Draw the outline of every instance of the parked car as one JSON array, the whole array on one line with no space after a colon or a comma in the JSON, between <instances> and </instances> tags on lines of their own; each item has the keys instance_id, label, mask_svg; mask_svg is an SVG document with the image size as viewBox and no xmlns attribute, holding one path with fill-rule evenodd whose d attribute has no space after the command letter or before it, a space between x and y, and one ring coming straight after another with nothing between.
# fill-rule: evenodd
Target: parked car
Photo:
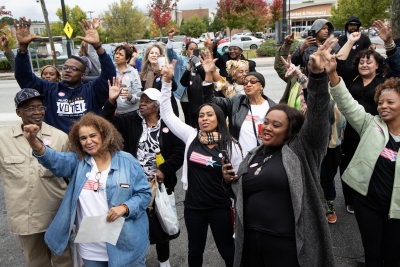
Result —
<instances>
[{"instance_id":1,"label":"parked car","mask_svg":"<svg viewBox=\"0 0 400 267\"><path fill-rule=\"evenodd\" d=\"M183 50L185 47L185 43L183 42L175 42L174 40L173 45L173 49L177 55L182 55Z\"/></svg>"},{"instance_id":2,"label":"parked car","mask_svg":"<svg viewBox=\"0 0 400 267\"><path fill-rule=\"evenodd\" d=\"M342 34L343 36L343 31L341 30L335 30L333 34L334 34L334 37L338 37L337 38L341 36Z\"/></svg>"},{"instance_id":3,"label":"parked car","mask_svg":"<svg viewBox=\"0 0 400 267\"><path fill-rule=\"evenodd\" d=\"M152 42L152 40L148 39L139 39L134 41L131 43L135 45L138 44L147 44Z\"/></svg>"},{"instance_id":4,"label":"parked car","mask_svg":"<svg viewBox=\"0 0 400 267\"><path fill-rule=\"evenodd\" d=\"M266 40L271 39L275 39L275 33L270 33L266 35L265 39L268 39Z\"/></svg>"},{"instance_id":5,"label":"parked car","mask_svg":"<svg viewBox=\"0 0 400 267\"><path fill-rule=\"evenodd\" d=\"M262 44L264 40L263 39L259 39L255 37L251 36L245 36L241 35L243 36L234 36L231 38L231 42L236 41L242 42L243 46L243 50L256 49ZM224 53L228 51L228 49L230 42L226 42L221 44L216 48L222 48L222 52Z\"/></svg>"},{"instance_id":6,"label":"parked car","mask_svg":"<svg viewBox=\"0 0 400 267\"><path fill-rule=\"evenodd\" d=\"M227 37L225 38L224 38L218 41L217 46L223 43L229 42L231 40L229 39L231 38Z\"/></svg>"},{"instance_id":7,"label":"parked car","mask_svg":"<svg viewBox=\"0 0 400 267\"><path fill-rule=\"evenodd\" d=\"M36 58L36 55L39 59L40 58L44 57L45 58L49 56L47 53L37 53L39 52L35 49L31 48L29 48L29 52L32 59ZM13 55L17 55L17 49L12 49L12 52L15 54Z\"/></svg>"}]
</instances>

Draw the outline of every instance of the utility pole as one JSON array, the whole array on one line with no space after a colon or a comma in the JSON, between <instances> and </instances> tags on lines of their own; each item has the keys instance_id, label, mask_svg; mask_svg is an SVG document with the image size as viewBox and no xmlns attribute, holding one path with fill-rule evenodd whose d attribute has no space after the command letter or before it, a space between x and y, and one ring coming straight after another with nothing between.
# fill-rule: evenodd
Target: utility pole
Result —
<instances>
[{"instance_id":1,"label":"utility pole","mask_svg":"<svg viewBox=\"0 0 400 267\"><path fill-rule=\"evenodd\" d=\"M62 13L63 17L63 24L64 28L67 22L66 12L65 7L64 0L61 0ZM68 59L71 55L70 39L67 37L69 36L66 36L67 40L67 51Z\"/></svg>"},{"instance_id":2,"label":"utility pole","mask_svg":"<svg viewBox=\"0 0 400 267\"><path fill-rule=\"evenodd\" d=\"M53 38L48 18L48 13L45 5L45 1L44 0L40 0L41 5L43 13L47 31L50 43L51 50L51 54L53 58L53 61L54 67L58 68L58 62L56 54L55 49Z\"/></svg>"},{"instance_id":3,"label":"utility pole","mask_svg":"<svg viewBox=\"0 0 400 267\"><path fill-rule=\"evenodd\" d=\"M392 34L394 39L399 38L400 38L400 0L392 0L391 13L391 22L390 24L392 28Z\"/></svg>"},{"instance_id":4,"label":"utility pole","mask_svg":"<svg viewBox=\"0 0 400 267\"><path fill-rule=\"evenodd\" d=\"M288 28L286 16L287 15L286 12L287 7L286 4L286 0L283 0L282 11L282 28L281 41L283 44L284 40L284 39L287 34L287 26Z\"/></svg>"}]
</instances>

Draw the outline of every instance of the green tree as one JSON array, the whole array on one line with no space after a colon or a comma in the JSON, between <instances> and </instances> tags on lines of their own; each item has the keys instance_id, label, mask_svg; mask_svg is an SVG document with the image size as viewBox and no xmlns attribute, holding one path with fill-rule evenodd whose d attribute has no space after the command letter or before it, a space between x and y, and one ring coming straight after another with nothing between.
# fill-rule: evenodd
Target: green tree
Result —
<instances>
[{"instance_id":1,"label":"green tree","mask_svg":"<svg viewBox=\"0 0 400 267\"><path fill-rule=\"evenodd\" d=\"M107 25L107 32L110 39L117 42L129 40L128 41L139 39L145 35L147 27L150 23L150 21L144 12L140 11L138 7L133 5L133 0L120 0L119 3L115 2L109 5L109 10L104 13L104 21Z\"/></svg>"},{"instance_id":2,"label":"green tree","mask_svg":"<svg viewBox=\"0 0 400 267\"><path fill-rule=\"evenodd\" d=\"M15 38L7 25L6 25L1 28L0 29L1 32L5 33L8 37L8 45L10 49L13 49L17 47L16 43L16 38ZM1 45L0 48L1 49L2 49Z\"/></svg>"},{"instance_id":3,"label":"green tree","mask_svg":"<svg viewBox=\"0 0 400 267\"><path fill-rule=\"evenodd\" d=\"M0 19L0 23L7 23L9 25L13 25L14 20L18 20L11 17L3 17Z\"/></svg>"},{"instance_id":4,"label":"green tree","mask_svg":"<svg viewBox=\"0 0 400 267\"><path fill-rule=\"evenodd\" d=\"M187 35L193 37L197 37L201 35L202 33L206 32L207 28L203 20L201 19L196 15L195 15L190 18L186 20L184 25L181 25L183 32Z\"/></svg>"},{"instance_id":5,"label":"green tree","mask_svg":"<svg viewBox=\"0 0 400 267\"><path fill-rule=\"evenodd\" d=\"M400 0L392 0L391 13L391 19L392 33L394 38L400 38L400 16L398 15L400 11Z\"/></svg>"},{"instance_id":6,"label":"green tree","mask_svg":"<svg viewBox=\"0 0 400 267\"><path fill-rule=\"evenodd\" d=\"M71 38L75 38L77 36L83 36L84 34L78 23L80 21L83 19L86 19L86 13L77 5L72 8L71 8L67 5L65 6L66 12L67 22L72 26L73 32L71 36ZM50 25L50 29L52 33L53 36L60 36L65 35L64 28L62 12L61 8L57 8L56 14L58 17L60 21L51 23ZM76 39L74 39L74 43L80 43L81 41L82 40ZM48 34L46 30L45 30L42 35L43 36L48 36Z\"/></svg>"},{"instance_id":7,"label":"green tree","mask_svg":"<svg viewBox=\"0 0 400 267\"><path fill-rule=\"evenodd\" d=\"M335 28L339 29L343 29L348 19L351 15L355 15L359 18L361 22L364 27L368 27L372 25L374 21L378 19L383 20L389 18L391 14L386 11L390 8L391 0L383 0L379 1L369 0L338 0L337 4L337 8L333 6L332 9L332 15L329 20L334 24Z\"/></svg>"},{"instance_id":8,"label":"green tree","mask_svg":"<svg viewBox=\"0 0 400 267\"><path fill-rule=\"evenodd\" d=\"M206 26L206 32L208 32L212 31L210 24L210 19L208 15L205 15L201 18L202 20Z\"/></svg>"},{"instance_id":9,"label":"green tree","mask_svg":"<svg viewBox=\"0 0 400 267\"><path fill-rule=\"evenodd\" d=\"M216 32L226 28L225 24L222 22L220 14L217 12L214 17L214 19L210 25L211 30L210 31Z\"/></svg>"},{"instance_id":10,"label":"green tree","mask_svg":"<svg viewBox=\"0 0 400 267\"><path fill-rule=\"evenodd\" d=\"M244 27L254 33L259 31L263 32L265 27L270 19L269 13L268 4L266 0L251 0L247 5L247 10L245 11L245 15L248 19L245 20L245 22Z\"/></svg>"}]
</instances>

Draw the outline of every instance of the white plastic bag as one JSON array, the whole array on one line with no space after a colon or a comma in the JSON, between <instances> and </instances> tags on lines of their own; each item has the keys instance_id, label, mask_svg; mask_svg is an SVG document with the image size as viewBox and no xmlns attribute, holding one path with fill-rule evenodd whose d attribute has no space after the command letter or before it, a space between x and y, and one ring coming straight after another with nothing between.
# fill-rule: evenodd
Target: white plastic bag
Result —
<instances>
[{"instance_id":1,"label":"white plastic bag","mask_svg":"<svg viewBox=\"0 0 400 267\"><path fill-rule=\"evenodd\" d=\"M155 201L155 208L157 216L162 227L164 231L169 235L176 235L179 231L179 222L177 217L175 204L174 195L168 195L166 191L165 185L162 183L157 187ZM172 204L169 197L173 198L173 202Z\"/></svg>"}]
</instances>

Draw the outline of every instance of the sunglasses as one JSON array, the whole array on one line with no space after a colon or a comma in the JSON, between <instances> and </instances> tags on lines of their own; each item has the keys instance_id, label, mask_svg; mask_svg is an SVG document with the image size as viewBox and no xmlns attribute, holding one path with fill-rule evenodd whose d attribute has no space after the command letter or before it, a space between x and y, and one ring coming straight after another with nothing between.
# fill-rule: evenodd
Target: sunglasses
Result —
<instances>
[{"instance_id":1,"label":"sunglasses","mask_svg":"<svg viewBox=\"0 0 400 267\"><path fill-rule=\"evenodd\" d=\"M69 70L69 69L73 71L81 71L82 73L85 72L80 69L74 66L63 65L62 68L62 70Z\"/></svg>"},{"instance_id":2,"label":"sunglasses","mask_svg":"<svg viewBox=\"0 0 400 267\"><path fill-rule=\"evenodd\" d=\"M261 81L256 78L251 78L250 80L244 79L243 80L243 85L245 86L250 82L252 84L256 84L256 83Z\"/></svg>"}]
</instances>

